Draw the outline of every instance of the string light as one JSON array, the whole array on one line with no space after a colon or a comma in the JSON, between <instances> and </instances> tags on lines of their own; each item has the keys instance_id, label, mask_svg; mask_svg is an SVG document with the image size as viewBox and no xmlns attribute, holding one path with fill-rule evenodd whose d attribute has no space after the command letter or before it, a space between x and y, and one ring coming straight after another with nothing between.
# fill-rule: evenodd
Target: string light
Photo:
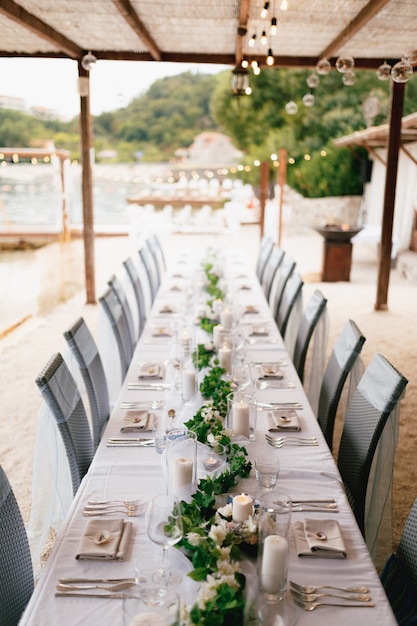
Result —
<instances>
[{"instance_id":1,"label":"string light","mask_svg":"<svg viewBox=\"0 0 417 626\"><path fill-rule=\"evenodd\" d=\"M277 30L277 19L276 17L272 17L271 21L270 30L271 35L273 36L276 34Z\"/></svg>"},{"instance_id":2,"label":"string light","mask_svg":"<svg viewBox=\"0 0 417 626\"><path fill-rule=\"evenodd\" d=\"M256 33L254 33L250 39L249 41L249 45L250 47L254 47L256 42Z\"/></svg>"},{"instance_id":3,"label":"string light","mask_svg":"<svg viewBox=\"0 0 417 626\"><path fill-rule=\"evenodd\" d=\"M264 19L267 17L268 9L269 11L270 2L268 1L266 1L261 11L261 18Z\"/></svg>"},{"instance_id":4,"label":"string light","mask_svg":"<svg viewBox=\"0 0 417 626\"><path fill-rule=\"evenodd\" d=\"M267 31L263 30L261 35L261 39L260 40L262 45L266 45L267 41L267 37L266 32Z\"/></svg>"},{"instance_id":5,"label":"string light","mask_svg":"<svg viewBox=\"0 0 417 626\"><path fill-rule=\"evenodd\" d=\"M271 48L268 49L268 54L266 59L266 63L269 67L270 66L274 65L274 59L273 52Z\"/></svg>"}]
</instances>

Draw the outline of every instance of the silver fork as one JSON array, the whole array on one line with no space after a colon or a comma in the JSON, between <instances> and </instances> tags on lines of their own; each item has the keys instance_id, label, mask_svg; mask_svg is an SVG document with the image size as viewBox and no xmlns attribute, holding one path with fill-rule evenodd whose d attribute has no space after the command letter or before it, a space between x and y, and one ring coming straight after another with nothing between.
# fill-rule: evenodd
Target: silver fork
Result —
<instances>
[{"instance_id":1,"label":"silver fork","mask_svg":"<svg viewBox=\"0 0 417 626\"><path fill-rule=\"evenodd\" d=\"M257 381L257 387L262 390L269 388L282 389L286 389L295 388L295 383L291 381L268 380Z\"/></svg>"},{"instance_id":2,"label":"silver fork","mask_svg":"<svg viewBox=\"0 0 417 626\"><path fill-rule=\"evenodd\" d=\"M312 586L302 585L290 580L290 586L295 589L298 590L302 593L308 594L309 593L314 593L320 590L325 589L330 589L347 592L348 593L356 593L365 594L369 592L368 588L364 586L354 587L340 587L329 585L320 585Z\"/></svg>"},{"instance_id":3,"label":"silver fork","mask_svg":"<svg viewBox=\"0 0 417 626\"><path fill-rule=\"evenodd\" d=\"M140 515L146 511L146 506L142 506L134 509L130 509L126 507L116 508L118 507L101 507L103 508L95 507L90 507L86 506L83 511L83 515L87 517L92 516L97 516L109 514L114 513L122 513L130 517L136 517Z\"/></svg>"},{"instance_id":4,"label":"silver fork","mask_svg":"<svg viewBox=\"0 0 417 626\"><path fill-rule=\"evenodd\" d=\"M314 593L304 594L293 588L290 588L294 598L298 598L303 602L315 602L321 598L325 597L329 597L338 598L351 601L366 602L370 602L372 598L368 595L364 594L349 594L321 593Z\"/></svg>"},{"instance_id":5,"label":"silver fork","mask_svg":"<svg viewBox=\"0 0 417 626\"><path fill-rule=\"evenodd\" d=\"M163 401L155 400L153 401L145 401L139 402L131 401L124 401L120 403L120 408L124 409L139 408L148 408L157 409L163 407Z\"/></svg>"},{"instance_id":6,"label":"silver fork","mask_svg":"<svg viewBox=\"0 0 417 626\"><path fill-rule=\"evenodd\" d=\"M366 602L358 603L350 602L346 603L338 602L304 602L298 597L293 596L294 603L300 607L306 610L311 611L319 607L324 606L340 607L361 608L371 608L375 606L372 602L364 603Z\"/></svg>"},{"instance_id":7,"label":"silver fork","mask_svg":"<svg viewBox=\"0 0 417 626\"><path fill-rule=\"evenodd\" d=\"M128 507L136 507L145 504L141 500L137 499L131 500L125 500L114 499L110 500L89 500L86 505L93 506L105 506L120 505Z\"/></svg>"},{"instance_id":8,"label":"silver fork","mask_svg":"<svg viewBox=\"0 0 417 626\"><path fill-rule=\"evenodd\" d=\"M271 446L279 448L285 445L302 446L317 446L318 444L317 440L314 437L302 439L303 438L274 437L268 436L270 435L265 435L267 441Z\"/></svg>"}]
</instances>

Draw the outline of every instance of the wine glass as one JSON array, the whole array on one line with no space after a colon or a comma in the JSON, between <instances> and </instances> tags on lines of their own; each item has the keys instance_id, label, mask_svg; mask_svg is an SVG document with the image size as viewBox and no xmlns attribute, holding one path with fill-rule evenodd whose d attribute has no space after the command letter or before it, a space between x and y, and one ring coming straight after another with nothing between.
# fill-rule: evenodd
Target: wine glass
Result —
<instances>
[{"instance_id":1,"label":"wine glass","mask_svg":"<svg viewBox=\"0 0 417 626\"><path fill-rule=\"evenodd\" d=\"M180 572L167 570L168 554L168 549L180 541L183 536L183 526L179 500L173 495L157 495L152 500L148 508L147 527L147 533L152 542L162 547L163 551L163 555L162 566L156 570L153 575L154 582L158 583L167 587L173 587L179 584L182 578Z\"/></svg>"},{"instance_id":2,"label":"wine glass","mask_svg":"<svg viewBox=\"0 0 417 626\"><path fill-rule=\"evenodd\" d=\"M239 355L234 359L232 371L232 381L240 392L252 386L253 383L250 366L244 359L244 358Z\"/></svg>"}]
</instances>

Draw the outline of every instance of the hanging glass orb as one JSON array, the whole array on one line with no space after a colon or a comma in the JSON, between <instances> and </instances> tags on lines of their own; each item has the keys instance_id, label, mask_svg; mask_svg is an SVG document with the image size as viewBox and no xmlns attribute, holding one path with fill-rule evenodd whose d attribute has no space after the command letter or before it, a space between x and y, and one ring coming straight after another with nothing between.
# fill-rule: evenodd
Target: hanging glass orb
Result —
<instances>
[{"instance_id":1,"label":"hanging glass orb","mask_svg":"<svg viewBox=\"0 0 417 626\"><path fill-rule=\"evenodd\" d=\"M344 73L343 72L342 80L345 86L352 86L355 84L356 80L356 76L354 72L350 70Z\"/></svg>"},{"instance_id":2,"label":"hanging glass orb","mask_svg":"<svg viewBox=\"0 0 417 626\"><path fill-rule=\"evenodd\" d=\"M86 71L90 71L90 70L95 63L96 63L97 59L91 52L89 52L81 58L81 65Z\"/></svg>"},{"instance_id":3,"label":"hanging glass orb","mask_svg":"<svg viewBox=\"0 0 417 626\"><path fill-rule=\"evenodd\" d=\"M413 74L413 68L408 59L404 58L394 65L391 70L391 75L394 81L398 83L405 83L409 81Z\"/></svg>"},{"instance_id":4,"label":"hanging glass orb","mask_svg":"<svg viewBox=\"0 0 417 626\"><path fill-rule=\"evenodd\" d=\"M355 64L353 57L349 55L342 55L337 59L336 64L336 69L341 73L345 73L352 70Z\"/></svg>"},{"instance_id":5,"label":"hanging glass orb","mask_svg":"<svg viewBox=\"0 0 417 626\"><path fill-rule=\"evenodd\" d=\"M317 64L316 67L316 71L321 75L327 75L331 70L331 63L326 59L320 59Z\"/></svg>"},{"instance_id":6,"label":"hanging glass orb","mask_svg":"<svg viewBox=\"0 0 417 626\"><path fill-rule=\"evenodd\" d=\"M303 96L303 102L305 106L309 107L314 106L315 102L315 97L312 93L308 93Z\"/></svg>"},{"instance_id":7,"label":"hanging glass orb","mask_svg":"<svg viewBox=\"0 0 417 626\"><path fill-rule=\"evenodd\" d=\"M376 70L377 78L382 81L389 80L391 75L391 67L386 61L380 65Z\"/></svg>"},{"instance_id":8,"label":"hanging glass orb","mask_svg":"<svg viewBox=\"0 0 417 626\"><path fill-rule=\"evenodd\" d=\"M313 88L317 87L319 85L320 81L320 79L318 75L313 73L307 77L306 82L308 86L308 87Z\"/></svg>"},{"instance_id":9,"label":"hanging glass orb","mask_svg":"<svg viewBox=\"0 0 417 626\"><path fill-rule=\"evenodd\" d=\"M288 114L293 115L297 113L298 111L298 105L292 100L286 104L285 109Z\"/></svg>"}]
</instances>

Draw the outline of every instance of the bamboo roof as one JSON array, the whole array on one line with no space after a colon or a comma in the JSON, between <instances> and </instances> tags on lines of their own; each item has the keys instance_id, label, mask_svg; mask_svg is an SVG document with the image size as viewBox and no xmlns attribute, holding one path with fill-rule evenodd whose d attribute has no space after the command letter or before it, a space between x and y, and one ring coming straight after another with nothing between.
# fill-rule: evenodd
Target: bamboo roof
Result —
<instances>
[{"instance_id":1,"label":"bamboo roof","mask_svg":"<svg viewBox=\"0 0 417 626\"><path fill-rule=\"evenodd\" d=\"M374 126L363 130L352 133L334 140L334 144L339 147L346 146L381 147L387 146L390 128L388 123L377 126ZM401 125L401 144L417 142L417 113L413 113L402 118Z\"/></svg>"},{"instance_id":2,"label":"bamboo roof","mask_svg":"<svg viewBox=\"0 0 417 626\"><path fill-rule=\"evenodd\" d=\"M250 60L256 58L263 66L269 46L273 51L276 67L314 67L319 59L326 58L332 62L340 55L353 55L356 68L376 68L385 60L394 62L417 48L417 2L413 0L287 0L288 10L281 10L282 0L271 0L268 18L276 16L279 30L266 46L248 44L254 33L259 43L262 30L268 30L268 22L259 17L265 0L0 0L0 56L60 57L80 60L87 51L92 51L97 59L207 63L235 65L244 57Z\"/></svg>"}]
</instances>

